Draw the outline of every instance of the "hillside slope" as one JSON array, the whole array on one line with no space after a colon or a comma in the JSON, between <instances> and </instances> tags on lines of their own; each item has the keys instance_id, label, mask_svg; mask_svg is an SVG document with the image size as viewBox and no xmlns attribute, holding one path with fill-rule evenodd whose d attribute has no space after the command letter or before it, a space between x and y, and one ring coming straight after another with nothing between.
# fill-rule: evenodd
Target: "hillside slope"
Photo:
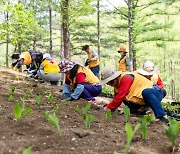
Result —
<instances>
[{"instance_id":1,"label":"hillside slope","mask_svg":"<svg viewBox=\"0 0 180 154\"><path fill-rule=\"evenodd\" d=\"M32 154L80 154L84 153L89 154L111 154L115 151L121 152L124 150L126 142L125 124L124 115L116 115L112 116L111 121L107 122L105 114L99 111L96 106L92 106L88 113L95 115L95 118L91 125L90 129L85 127L85 123L82 117L82 109L86 104L85 100L81 99L77 101L67 102L62 101L62 94L58 91L63 87L53 86L44 86L33 79L27 78L25 74L16 72L7 68L0 67L0 154L13 154L16 152L21 152L26 148L33 145ZM131 154L137 154L141 153L144 154L166 154L170 153L170 143L165 134L163 124L159 122L153 122L148 128L148 136L146 140L142 140L140 136L140 131L136 134L131 145ZM21 100L20 97L25 99L25 108L31 107L32 111L20 121L16 120L13 112L15 104L21 104ZM61 133L61 137L59 137L55 127L44 118L44 111L56 112L57 117L59 118ZM137 123L138 117L131 115L130 121L133 126ZM42 96L41 101L39 109L34 98L38 95ZM11 92L11 87L15 87L15 90L12 94L13 100L8 100ZM180 143L180 138L176 138L178 139L177 143ZM51 95L54 100L49 98ZM80 110L74 110L78 108Z\"/></svg>"}]
</instances>

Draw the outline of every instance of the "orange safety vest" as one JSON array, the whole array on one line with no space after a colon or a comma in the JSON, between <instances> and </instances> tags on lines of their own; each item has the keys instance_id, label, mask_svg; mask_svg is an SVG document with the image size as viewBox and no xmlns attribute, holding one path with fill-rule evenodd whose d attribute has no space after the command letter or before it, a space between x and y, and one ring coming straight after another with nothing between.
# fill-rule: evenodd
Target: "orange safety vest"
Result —
<instances>
[{"instance_id":1,"label":"orange safety vest","mask_svg":"<svg viewBox=\"0 0 180 154\"><path fill-rule=\"evenodd\" d=\"M80 73L81 72L85 74L85 83L94 84L99 84L99 79L94 75L92 71L88 69L81 66L79 66L77 73ZM74 89L74 85L76 84L76 76L73 80L72 82L71 79L70 80L69 75L66 75L68 79L69 79L71 83L70 84L71 88Z\"/></svg>"},{"instance_id":2,"label":"orange safety vest","mask_svg":"<svg viewBox=\"0 0 180 154\"><path fill-rule=\"evenodd\" d=\"M132 74L134 76L134 80L129 90L129 93L126 95L125 100L132 102L136 104L144 105L145 104L142 96L142 91L147 88L152 88L153 83L149 80L143 76L135 72L129 73L131 72L126 72L122 73L118 78L119 83L120 81L124 75L128 74ZM119 89L115 88L115 92L118 92L118 90Z\"/></svg>"},{"instance_id":3,"label":"orange safety vest","mask_svg":"<svg viewBox=\"0 0 180 154\"><path fill-rule=\"evenodd\" d=\"M126 72L126 57L126 56L122 58L124 59L119 60L119 64L118 71Z\"/></svg>"},{"instance_id":4,"label":"orange safety vest","mask_svg":"<svg viewBox=\"0 0 180 154\"><path fill-rule=\"evenodd\" d=\"M99 65L100 63L98 58L97 60L91 61L89 63L89 68L92 68ZM90 48L90 53L88 55L88 59L89 59L93 58L92 51Z\"/></svg>"},{"instance_id":5,"label":"orange safety vest","mask_svg":"<svg viewBox=\"0 0 180 154\"><path fill-rule=\"evenodd\" d=\"M32 59L30 53L26 51L27 52L24 52L20 54L20 58L18 59L22 59L23 58L24 59L23 64L24 65L29 65L32 61Z\"/></svg>"}]
</instances>

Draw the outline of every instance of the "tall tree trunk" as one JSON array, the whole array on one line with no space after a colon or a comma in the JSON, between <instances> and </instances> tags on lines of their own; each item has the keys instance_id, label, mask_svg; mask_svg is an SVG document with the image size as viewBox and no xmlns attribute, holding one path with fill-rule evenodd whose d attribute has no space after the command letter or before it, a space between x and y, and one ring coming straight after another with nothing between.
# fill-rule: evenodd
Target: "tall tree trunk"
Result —
<instances>
[{"instance_id":1,"label":"tall tree trunk","mask_svg":"<svg viewBox=\"0 0 180 154\"><path fill-rule=\"evenodd\" d=\"M62 9L62 21L63 37L63 42L64 54L64 58L69 59L70 57L70 43L69 28L69 19L68 10L69 4L69 0L63 0L62 3L62 7L61 5Z\"/></svg>"},{"instance_id":2,"label":"tall tree trunk","mask_svg":"<svg viewBox=\"0 0 180 154\"><path fill-rule=\"evenodd\" d=\"M52 48L52 11L51 4L49 1L49 28L50 38L49 42L50 40L50 44L49 51L50 55L54 54L53 53Z\"/></svg>"},{"instance_id":3,"label":"tall tree trunk","mask_svg":"<svg viewBox=\"0 0 180 154\"><path fill-rule=\"evenodd\" d=\"M128 30L129 44L129 55L131 63L132 68L130 69L133 70L134 70L133 67L134 69L133 64L133 56L132 41L132 7L131 0L128 0L128 4L127 2L128 6Z\"/></svg>"},{"instance_id":4,"label":"tall tree trunk","mask_svg":"<svg viewBox=\"0 0 180 154\"><path fill-rule=\"evenodd\" d=\"M129 37L128 35L129 39L129 54L132 68L130 69L132 70L136 70L136 52L134 48L134 40L135 38L133 36L133 26L134 14L135 6L131 0L128 0L128 4L127 2L128 6L128 33ZM137 2L136 3L137 5Z\"/></svg>"},{"instance_id":5,"label":"tall tree trunk","mask_svg":"<svg viewBox=\"0 0 180 154\"><path fill-rule=\"evenodd\" d=\"M100 0L97 0L97 28L98 42L98 50L99 60L100 58L100 11L99 8L100 10L99 6L100 8L99 1Z\"/></svg>"},{"instance_id":6,"label":"tall tree trunk","mask_svg":"<svg viewBox=\"0 0 180 154\"><path fill-rule=\"evenodd\" d=\"M6 23L7 25L6 38L6 67L9 67L8 59L9 47L9 15L8 10L5 14Z\"/></svg>"}]
</instances>

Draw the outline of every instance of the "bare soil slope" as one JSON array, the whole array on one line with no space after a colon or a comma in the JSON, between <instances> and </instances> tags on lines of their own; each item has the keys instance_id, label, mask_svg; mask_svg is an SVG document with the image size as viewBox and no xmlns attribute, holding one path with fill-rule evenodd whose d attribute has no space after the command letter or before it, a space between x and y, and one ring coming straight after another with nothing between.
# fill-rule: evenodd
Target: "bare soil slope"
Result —
<instances>
[{"instance_id":1,"label":"bare soil slope","mask_svg":"<svg viewBox=\"0 0 180 154\"><path fill-rule=\"evenodd\" d=\"M53 86L46 86L42 85L33 79L27 78L25 74L16 72L12 70L0 66L0 154L13 154L16 152L22 152L26 147L33 146L32 154L83 154L81 153L89 154L113 154L114 151L123 152L125 147L126 141L125 124L124 115L113 116L110 122L107 122L105 114L99 111L96 106L92 106L88 113L95 115L95 119L92 123L90 129L86 128L84 120L82 118L82 109L86 104L85 100L82 99L68 103L62 101L62 93L58 91L63 87ZM165 135L163 124L160 122L153 122L148 128L148 136L146 140L141 139L140 132L136 134L131 145L130 150L130 154L167 154L171 153L169 148L171 144ZM25 92L29 97L25 99L26 104L25 108L29 106L32 107L32 112L20 121L17 121L14 115L13 110L15 104L20 102L20 97L25 97ZM50 111L55 110L57 106L56 104L60 104L60 107L56 114L60 121L61 137L59 138L55 127L44 119L43 111ZM9 102L8 99L8 95L11 90L10 85L14 86L15 90L13 94L13 101ZM41 104L39 110L36 104L35 97L37 95L42 95ZM133 126L137 123L138 117L131 115L130 121ZM55 103L48 102L48 98L50 91L55 98ZM80 110L76 113L75 108L78 104ZM177 138L177 143L180 143L180 138ZM99 105L101 101L96 100Z\"/></svg>"}]
</instances>

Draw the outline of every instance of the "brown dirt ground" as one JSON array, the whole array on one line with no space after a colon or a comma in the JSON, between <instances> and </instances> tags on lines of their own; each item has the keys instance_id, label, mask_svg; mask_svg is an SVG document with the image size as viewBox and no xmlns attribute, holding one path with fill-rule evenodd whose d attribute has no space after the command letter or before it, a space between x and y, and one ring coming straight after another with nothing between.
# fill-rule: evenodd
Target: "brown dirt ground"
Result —
<instances>
[{"instance_id":1,"label":"brown dirt ground","mask_svg":"<svg viewBox=\"0 0 180 154\"><path fill-rule=\"evenodd\" d=\"M98 111L94 105L90 110L89 114L95 114L95 119L92 123L90 129L86 128L81 115L81 109L85 106L86 102L82 99L68 103L62 101L62 94L58 91L63 87L51 86L45 86L32 79L27 78L25 74L21 73L2 67L0 67L0 154L9 154L17 152L22 152L26 147L33 146L32 154L80 154L84 153L89 154L113 154L114 151L123 152L126 142L125 123L124 116L122 115L113 116L110 122L107 121L104 113ZM131 145L130 150L131 154L170 154L170 147L171 143L166 137L163 125L161 122L154 122L148 126L148 136L146 140L141 139L140 132L136 134ZM62 136L59 138L55 127L45 120L43 113L45 111L51 111L55 108L55 104L48 103L48 94L43 95L40 109L38 109L35 103L35 95L42 93L42 89L48 92L52 92L56 99L55 103L60 104L60 108L56 115L59 119ZM25 91L29 90L33 88L33 92L26 101L26 106L31 106L33 110L30 114L19 122L15 118L13 112L13 108L15 104L20 102L20 97L23 97ZM12 102L8 102L8 94L10 91L10 84L16 87L14 94L13 93L14 99ZM130 121L133 126L137 123L138 117L131 114ZM77 113L74 109L77 104L80 109ZM96 100L98 104L101 104L101 100L106 98L100 98L100 101ZM178 135L177 140L178 145L180 142L180 138Z\"/></svg>"}]
</instances>

